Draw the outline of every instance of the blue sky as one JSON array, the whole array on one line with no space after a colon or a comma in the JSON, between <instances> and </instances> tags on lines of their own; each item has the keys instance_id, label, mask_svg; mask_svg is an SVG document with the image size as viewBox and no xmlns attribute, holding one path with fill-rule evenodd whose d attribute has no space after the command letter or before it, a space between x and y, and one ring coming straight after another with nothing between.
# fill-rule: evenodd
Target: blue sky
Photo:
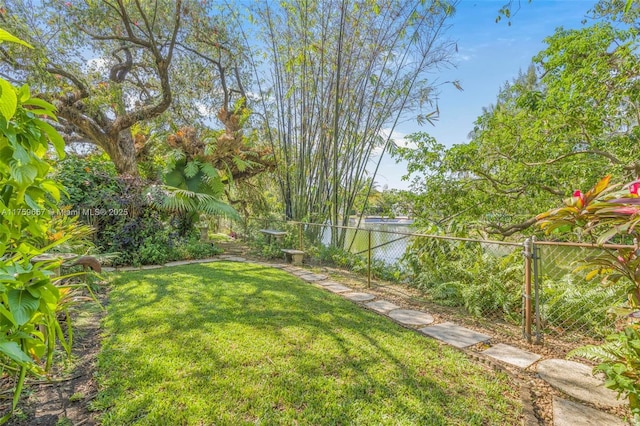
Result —
<instances>
[{"instance_id":1,"label":"blue sky","mask_svg":"<svg viewBox=\"0 0 640 426\"><path fill-rule=\"evenodd\" d=\"M454 58L457 67L442 71L438 78L440 82L459 80L464 90L460 92L451 85L442 85L439 97L440 118L435 126L406 123L396 129L398 137L421 130L429 133L446 146L468 142L467 135L473 128L473 123L482 112L482 108L494 102L501 86L516 76L520 70L525 70L531 62L531 58L545 47L543 40L554 33L556 27L575 28L581 27L587 12L596 2L585 0L564 0L560 1L544 0L513 0L517 13L511 19L511 27L504 19L499 23L494 22L499 10L507 0L462 0L453 19L448 34L450 38L457 41L458 51ZM406 189L408 184L400 178L407 171L403 163L397 164L390 158L384 158L376 180L379 190L384 187Z\"/></svg>"}]
</instances>

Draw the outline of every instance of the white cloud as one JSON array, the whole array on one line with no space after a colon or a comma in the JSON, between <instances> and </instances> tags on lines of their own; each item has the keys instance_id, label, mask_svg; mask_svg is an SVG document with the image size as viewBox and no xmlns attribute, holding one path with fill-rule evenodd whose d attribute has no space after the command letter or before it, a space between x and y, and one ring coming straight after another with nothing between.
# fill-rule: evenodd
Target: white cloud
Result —
<instances>
[{"instance_id":1,"label":"white cloud","mask_svg":"<svg viewBox=\"0 0 640 426\"><path fill-rule=\"evenodd\" d=\"M410 141L406 139L407 134L400 132L396 131L392 131L388 128L381 129L379 134L386 140L390 136L391 139L397 146L402 147L416 148L415 144L411 143ZM379 154L381 149L376 149L375 154Z\"/></svg>"}]
</instances>

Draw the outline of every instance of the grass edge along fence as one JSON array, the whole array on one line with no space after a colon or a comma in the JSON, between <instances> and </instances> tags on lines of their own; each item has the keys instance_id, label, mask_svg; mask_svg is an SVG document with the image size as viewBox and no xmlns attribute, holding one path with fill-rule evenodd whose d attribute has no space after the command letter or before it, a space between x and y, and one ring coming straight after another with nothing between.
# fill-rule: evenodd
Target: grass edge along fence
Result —
<instances>
[{"instance_id":1,"label":"grass edge along fence","mask_svg":"<svg viewBox=\"0 0 640 426\"><path fill-rule=\"evenodd\" d=\"M358 227L256 219L246 224L245 235L253 243L258 255L274 259L283 257L282 248L304 250L307 264L319 266L335 266L346 269L366 277L368 288L373 280L391 281L418 288L436 304L464 309L469 315L490 320L505 320L522 328L522 336L530 343L543 344L545 335L571 342L600 341L616 328L614 318L608 312L609 308L624 300L624 293L618 288L604 288L595 280L587 280L585 275L574 271L587 257L595 254L609 253L620 245L599 245L542 241L531 238L521 241L502 241L424 234L395 229L375 229L370 226ZM287 231L286 237L268 242L259 229L275 229ZM331 232L344 232L343 240L332 237Z\"/></svg>"}]
</instances>

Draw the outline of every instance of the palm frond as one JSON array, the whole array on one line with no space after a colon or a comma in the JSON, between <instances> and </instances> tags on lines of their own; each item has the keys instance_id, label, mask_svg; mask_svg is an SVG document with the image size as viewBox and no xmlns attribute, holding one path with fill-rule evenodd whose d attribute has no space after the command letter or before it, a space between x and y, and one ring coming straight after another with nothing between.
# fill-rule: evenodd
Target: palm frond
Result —
<instances>
[{"instance_id":1,"label":"palm frond","mask_svg":"<svg viewBox=\"0 0 640 426\"><path fill-rule=\"evenodd\" d=\"M151 202L156 208L183 213L196 212L225 216L234 219L240 218L235 209L212 195L201 193L164 185L161 188L163 196L151 198Z\"/></svg>"}]
</instances>

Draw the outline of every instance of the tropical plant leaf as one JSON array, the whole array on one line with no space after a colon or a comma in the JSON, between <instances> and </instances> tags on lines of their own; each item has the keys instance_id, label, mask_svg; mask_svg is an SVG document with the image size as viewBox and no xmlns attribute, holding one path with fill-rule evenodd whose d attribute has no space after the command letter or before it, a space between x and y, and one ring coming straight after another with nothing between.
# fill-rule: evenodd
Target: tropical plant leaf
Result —
<instances>
[{"instance_id":1,"label":"tropical plant leaf","mask_svg":"<svg viewBox=\"0 0 640 426\"><path fill-rule=\"evenodd\" d=\"M30 321L33 315L38 309L40 302L40 300L36 298L26 290L13 289L7 292L7 300L9 309L13 315L16 323L19 327Z\"/></svg>"},{"instance_id":2,"label":"tropical plant leaf","mask_svg":"<svg viewBox=\"0 0 640 426\"><path fill-rule=\"evenodd\" d=\"M37 119L35 121L39 128L43 130L54 147L59 158L63 159L66 155L64 150L65 142L61 135L56 131L54 127L47 123L41 120Z\"/></svg>"},{"instance_id":3,"label":"tropical plant leaf","mask_svg":"<svg viewBox=\"0 0 640 426\"><path fill-rule=\"evenodd\" d=\"M32 358L22 351L20 347L16 342L12 341L2 341L0 344L0 352L8 357L20 365L28 364L33 363Z\"/></svg>"},{"instance_id":4,"label":"tropical plant leaf","mask_svg":"<svg viewBox=\"0 0 640 426\"><path fill-rule=\"evenodd\" d=\"M6 41L15 43L20 44L24 46L30 48L34 48L30 44L24 41L13 35L7 31L1 28L0 29L0 43Z\"/></svg>"},{"instance_id":5,"label":"tropical plant leaf","mask_svg":"<svg viewBox=\"0 0 640 426\"><path fill-rule=\"evenodd\" d=\"M14 89L12 85L4 79L0 78L0 114L8 121L12 118L16 111L17 107L17 96Z\"/></svg>"}]
</instances>

